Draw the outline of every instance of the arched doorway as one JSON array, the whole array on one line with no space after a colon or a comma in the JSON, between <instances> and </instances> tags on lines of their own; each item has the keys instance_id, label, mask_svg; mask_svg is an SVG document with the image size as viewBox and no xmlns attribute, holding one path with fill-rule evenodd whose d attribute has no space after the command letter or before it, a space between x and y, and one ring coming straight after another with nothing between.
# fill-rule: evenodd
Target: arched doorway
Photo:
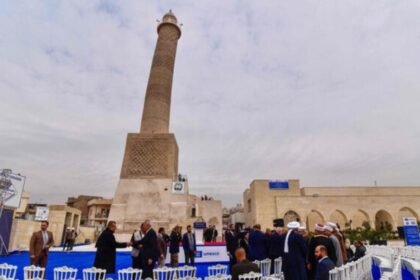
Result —
<instances>
[{"instance_id":1,"label":"arched doorway","mask_svg":"<svg viewBox=\"0 0 420 280\"><path fill-rule=\"evenodd\" d=\"M355 229L359 227L362 227L363 223L366 222L370 223L370 220L368 214L364 211L360 209L358 209L352 216L350 221L349 222L352 229Z\"/></svg>"},{"instance_id":2,"label":"arched doorway","mask_svg":"<svg viewBox=\"0 0 420 280\"><path fill-rule=\"evenodd\" d=\"M397 222L398 226L403 226L403 217L415 217L418 221L418 216L416 212L412 209L408 207L404 207L400 209L398 215L398 220Z\"/></svg>"},{"instance_id":3,"label":"arched doorway","mask_svg":"<svg viewBox=\"0 0 420 280\"><path fill-rule=\"evenodd\" d=\"M330 221L335 223L340 226L341 229L345 229L347 226L348 221L345 215L342 211L336 209L330 216Z\"/></svg>"},{"instance_id":4,"label":"arched doorway","mask_svg":"<svg viewBox=\"0 0 420 280\"><path fill-rule=\"evenodd\" d=\"M295 211L291 210L288 210L290 211L286 212L283 219L284 219L284 224L286 227L288 223L294 221L299 221L300 223L301 219L300 221L300 217Z\"/></svg>"},{"instance_id":5,"label":"arched doorway","mask_svg":"<svg viewBox=\"0 0 420 280\"><path fill-rule=\"evenodd\" d=\"M376 230L388 230L392 231L394 226L393 218L392 217L387 211L383 210L380 210L376 213L375 218L375 226Z\"/></svg>"},{"instance_id":6,"label":"arched doorway","mask_svg":"<svg viewBox=\"0 0 420 280\"><path fill-rule=\"evenodd\" d=\"M324 217L322 215L319 211L316 210L312 210L307 216L307 222L306 220L307 226L307 227L310 231L314 231L315 227L315 224L319 224L317 223L323 224L325 221Z\"/></svg>"}]
</instances>

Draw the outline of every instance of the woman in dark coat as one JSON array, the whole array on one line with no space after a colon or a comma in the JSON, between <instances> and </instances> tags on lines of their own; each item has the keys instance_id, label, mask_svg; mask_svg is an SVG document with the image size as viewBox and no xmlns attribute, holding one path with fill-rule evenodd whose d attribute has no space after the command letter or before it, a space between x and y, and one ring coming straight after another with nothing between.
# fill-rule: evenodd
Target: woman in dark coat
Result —
<instances>
[{"instance_id":1,"label":"woman in dark coat","mask_svg":"<svg viewBox=\"0 0 420 280\"><path fill-rule=\"evenodd\" d=\"M104 269L106 269L107 273L115 273L116 253L116 248L123 248L127 247L130 243L117 242L115 239L114 233L116 229L116 222L111 220L108 224L107 229L104 230L99 237L96 243L97 250L94 263L94 267Z\"/></svg>"}]
</instances>

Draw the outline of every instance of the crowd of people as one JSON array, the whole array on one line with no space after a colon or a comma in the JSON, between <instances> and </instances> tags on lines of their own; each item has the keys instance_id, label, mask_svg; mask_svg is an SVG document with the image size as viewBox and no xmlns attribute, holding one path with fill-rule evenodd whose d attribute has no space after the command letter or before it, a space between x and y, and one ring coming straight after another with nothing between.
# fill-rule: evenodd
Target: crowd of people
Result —
<instances>
[{"instance_id":1,"label":"crowd of people","mask_svg":"<svg viewBox=\"0 0 420 280\"><path fill-rule=\"evenodd\" d=\"M353 242L355 250L346 245L346 238L335 223L317 224L313 236L296 221L288 223L287 230L279 227L275 230L266 229L264 233L258 224L249 229L242 231L237 229L231 224L224 234L227 252L230 259L230 269L232 276L232 280L237 280L239 275L253 271L258 272L260 268L252 261L271 259L273 271L275 259L282 257L282 269L285 280L328 280L329 271L350 261L356 260L364 256L366 249L360 241ZM159 228L157 234L152 227L150 221L146 220L133 233L129 242L117 242L114 235L117 226L115 221L109 221L107 227L100 235L96 243L97 250L93 266L104 269L109 273L115 273L116 255L116 249L131 246L132 268L143 269L142 278L153 278L153 270L156 265L163 267L169 250L171 267L179 266L179 249L181 243L184 251L186 265L194 265L197 250L196 238L191 226L187 226L184 235L180 226L175 226L168 236L163 228ZM30 243L30 257L32 265L46 267L49 249L54 243L53 234L48 230L48 222L44 220L41 224L41 230L33 233ZM214 241L217 236L217 230L213 227L209 227L204 233L204 240ZM70 229L66 234L66 246L73 246L76 234Z\"/></svg>"},{"instance_id":2,"label":"crowd of people","mask_svg":"<svg viewBox=\"0 0 420 280\"><path fill-rule=\"evenodd\" d=\"M143 269L142 278L153 278L153 270L156 264L161 267L165 265L165 261L168 251L170 255L170 265L176 268L179 264L179 247L182 243L186 265L195 265L195 256L197 251L195 234L193 233L191 225L187 225L186 232L182 235L182 228L179 226L175 226L169 236L167 235L164 228L159 228L157 234L153 228L149 220L141 224L139 229L134 231L129 242L118 242L115 240L114 233L116 229L116 224L113 220L109 222L107 228L100 235L96 243L97 252L94 263L94 267L106 269L108 273L115 273L115 267L116 249L131 246L132 268Z\"/></svg>"},{"instance_id":3,"label":"crowd of people","mask_svg":"<svg viewBox=\"0 0 420 280\"><path fill-rule=\"evenodd\" d=\"M267 229L263 232L258 224L244 231L238 231L232 224L225 232L226 247L230 258L230 264L232 268L238 261L236 254L237 248L243 248L247 258L251 261L259 260L263 260L268 258L272 260L272 271L274 266L274 260L280 256L282 259L282 269L286 280L329 280L329 271L335 267L341 266L347 262L356 260L364 256L366 249L360 241L354 241L353 247L346 244L346 238L340 230L339 225L331 222L325 224L316 224L314 233L310 235L306 228L301 226L300 223L295 221L288 224L287 229L279 228L275 230Z\"/></svg>"}]
</instances>

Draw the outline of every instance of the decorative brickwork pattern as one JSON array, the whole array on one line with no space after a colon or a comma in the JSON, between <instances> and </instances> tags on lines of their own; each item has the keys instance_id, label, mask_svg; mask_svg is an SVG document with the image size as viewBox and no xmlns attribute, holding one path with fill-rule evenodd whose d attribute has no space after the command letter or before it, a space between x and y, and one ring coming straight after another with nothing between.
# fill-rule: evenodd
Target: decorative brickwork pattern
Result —
<instances>
[{"instance_id":1,"label":"decorative brickwork pattern","mask_svg":"<svg viewBox=\"0 0 420 280\"><path fill-rule=\"evenodd\" d=\"M168 146L166 141L146 139L146 140L140 142L134 143L133 148L129 153L129 159L131 162L128 169L128 172L133 175L144 176L165 176L167 171L168 163Z\"/></svg>"},{"instance_id":2,"label":"decorative brickwork pattern","mask_svg":"<svg viewBox=\"0 0 420 280\"><path fill-rule=\"evenodd\" d=\"M126 149L121 174L121 178L173 178L177 174L178 156L178 149L174 134L128 134Z\"/></svg>"}]
</instances>

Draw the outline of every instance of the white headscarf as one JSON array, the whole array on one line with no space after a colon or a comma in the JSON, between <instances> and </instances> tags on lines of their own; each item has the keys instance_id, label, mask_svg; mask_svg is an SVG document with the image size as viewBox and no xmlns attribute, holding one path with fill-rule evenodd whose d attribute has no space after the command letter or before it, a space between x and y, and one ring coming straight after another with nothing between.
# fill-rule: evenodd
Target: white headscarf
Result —
<instances>
[{"instance_id":1,"label":"white headscarf","mask_svg":"<svg viewBox=\"0 0 420 280\"><path fill-rule=\"evenodd\" d=\"M289 251L289 247L288 242L290 235L292 231L298 229L300 227L300 223L296 221L295 221L288 223L287 228L288 226L288 231L286 236L284 248L284 253L288 253Z\"/></svg>"}]
</instances>

